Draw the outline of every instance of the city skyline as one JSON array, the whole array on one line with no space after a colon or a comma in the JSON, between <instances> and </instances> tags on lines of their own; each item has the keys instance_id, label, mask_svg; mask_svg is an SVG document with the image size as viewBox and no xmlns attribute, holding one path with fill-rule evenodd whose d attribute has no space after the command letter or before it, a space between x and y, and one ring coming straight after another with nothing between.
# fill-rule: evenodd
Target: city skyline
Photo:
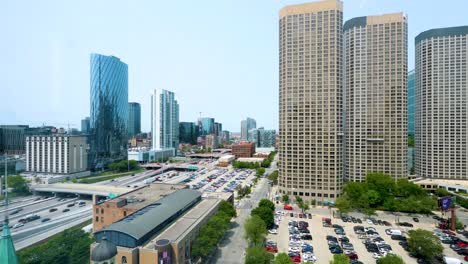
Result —
<instances>
[{"instance_id":1,"label":"city skyline","mask_svg":"<svg viewBox=\"0 0 468 264\"><path fill-rule=\"evenodd\" d=\"M178 94L181 107L181 121L195 121L200 112L221 121L227 130L239 132L238 122L248 116L253 116L267 128L278 129L278 82L275 73L278 67L277 52L277 12L282 6L305 2L301 1L276 1L270 4L245 2L205 3L189 3L182 8L176 3L121 4L108 2L97 3L93 9L89 8L90 2L68 5L57 4L53 1L45 1L38 5L34 3L6 3L0 12L0 21L7 26L0 30L7 40L0 44L0 53L5 60L0 69L5 73L0 80L4 84L2 92L9 100L0 106L0 124L53 125L57 123L70 123L79 128L80 120L88 115L89 103L89 54L96 53L118 56L129 65L129 100L142 103L142 131L150 131L148 91L152 89L168 89ZM451 5L422 5L405 1L394 1L390 3L381 3L361 1L344 1L344 21L353 17L394 12L408 13L408 70L414 69L414 39L417 34L428 29L466 24L462 11L467 4L461 0ZM229 100L222 100L218 93L220 89L230 91ZM435 12L442 15L443 19L431 20L424 15ZM243 111L228 111L239 102L244 105ZM175 24L167 23L173 15L181 19ZM217 39L208 34L214 29L208 25L216 26ZM16 102L27 104L25 108L16 108ZM206 83L206 72L215 77ZM179 71L186 74L185 78L177 78ZM183 47L184 39L188 40L192 45ZM179 69L181 57L186 64ZM110 8L110 12L102 13L103 8ZM168 11L163 14L156 12L162 9ZM238 16L243 16L244 20L234 20ZM212 20L217 20L219 25L212 25ZM453 10L452 5L462 7ZM172 41L160 41L162 37ZM30 13L24 10L36 10ZM163 24L162 28L155 26ZM225 12L212 12L218 10Z\"/></svg>"}]
</instances>

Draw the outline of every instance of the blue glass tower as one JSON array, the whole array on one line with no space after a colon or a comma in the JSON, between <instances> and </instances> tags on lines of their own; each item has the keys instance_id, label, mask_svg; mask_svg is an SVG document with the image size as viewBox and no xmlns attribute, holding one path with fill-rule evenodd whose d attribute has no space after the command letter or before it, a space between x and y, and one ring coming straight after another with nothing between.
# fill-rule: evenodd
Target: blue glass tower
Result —
<instances>
[{"instance_id":1,"label":"blue glass tower","mask_svg":"<svg viewBox=\"0 0 468 264\"><path fill-rule=\"evenodd\" d=\"M408 73L408 94L407 98L408 106L407 113L408 111L408 134L414 136L415 132L415 71L413 70Z\"/></svg>"},{"instance_id":2,"label":"blue glass tower","mask_svg":"<svg viewBox=\"0 0 468 264\"><path fill-rule=\"evenodd\" d=\"M127 141L128 107L128 66L118 58L113 56L106 56L98 54L91 54L90 61L90 130L91 134L90 143L91 147L90 160L91 167L98 170L108 163L117 160L126 159L127 155Z\"/></svg>"},{"instance_id":3,"label":"blue glass tower","mask_svg":"<svg viewBox=\"0 0 468 264\"><path fill-rule=\"evenodd\" d=\"M129 137L133 137L138 134L141 133L141 107L139 103L134 102L130 102L129 105L129 110L128 129L128 133Z\"/></svg>"},{"instance_id":4,"label":"blue glass tower","mask_svg":"<svg viewBox=\"0 0 468 264\"><path fill-rule=\"evenodd\" d=\"M214 134L215 132L215 122L214 118L204 117L203 117L199 119L200 127L200 135L205 135Z\"/></svg>"}]
</instances>

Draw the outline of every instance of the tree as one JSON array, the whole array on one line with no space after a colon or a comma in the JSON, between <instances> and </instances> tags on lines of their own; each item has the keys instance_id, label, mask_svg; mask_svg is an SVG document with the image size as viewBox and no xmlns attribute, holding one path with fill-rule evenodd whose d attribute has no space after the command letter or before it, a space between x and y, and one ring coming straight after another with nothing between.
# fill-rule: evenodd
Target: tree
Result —
<instances>
[{"instance_id":1,"label":"tree","mask_svg":"<svg viewBox=\"0 0 468 264\"><path fill-rule=\"evenodd\" d=\"M337 198L336 201L335 205L338 210L340 213L345 214L351 211L352 209L351 200L346 197L342 196Z\"/></svg>"},{"instance_id":2,"label":"tree","mask_svg":"<svg viewBox=\"0 0 468 264\"><path fill-rule=\"evenodd\" d=\"M289 204L289 196L286 194L285 193L282 197L282 201L287 204L288 202Z\"/></svg>"},{"instance_id":3,"label":"tree","mask_svg":"<svg viewBox=\"0 0 468 264\"><path fill-rule=\"evenodd\" d=\"M251 211L251 215L253 216L255 215L259 216L260 219L265 222L267 228L271 228L274 224L274 210L273 212L270 208L266 207L259 206Z\"/></svg>"},{"instance_id":4,"label":"tree","mask_svg":"<svg viewBox=\"0 0 468 264\"><path fill-rule=\"evenodd\" d=\"M261 246L264 241L268 232L266 226L265 222L257 215L253 215L247 219L244 225L244 236L250 245L252 245Z\"/></svg>"},{"instance_id":5,"label":"tree","mask_svg":"<svg viewBox=\"0 0 468 264\"><path fill-rule=\"evenodd\" d=\"M256 171L256 176L259 177L263 176L265 172L265 168L261 167L259 168L257 168Z\"/></svg>"},{"instance_id":6,"label":"tree","mask_svg":"<svg viewBox=\"0 0 468 264\"><path fill-rule=\"evenodd\" d=\"M29 188L25 179L21 176L8 176L8 187L13 189L13 192L20 194L29 194Z\"/></svg>"},{"instance_id":7,"label":"tree","mask_svg":"<svg viewBox=\"0 0 468 264\"><path fill-rule=\"evenodd\" d=\"M421 229L417 229L415 230L411 230L408 232L409 236L408 243L410 252L418 256L420 256L430 260L431 259L436 256L442 254L443 250L443 247L438 237L434 235L429 231Z\"/></svg>"},{"instance_id":8,"label":"tree","mask_svg":"<svg viewBox=\"0 0 468 264\"><path fill-rule=\"evenodd\" d=\"M268 179L272 181L273 185L277 185L278 183L278 177L279 173L278 170L276 170L272 172L268 177Z\"/></svg>"},{"instance_id":9,"label":"tree","mask_svg":"<svg viewBox=\"0 0 468 264\"><path fill-rule=\"evenodd\" d=\"M436 194L438 197L442 197L449 196L451 195L449 191L444 188L439 188L436 190Z\"/></svg>"},{"instance_id":10,"label":"tree","mask_svg":"<svg viewBox=\"0 0 468 264\"><path fill-rule=\"evenodd\" d=\"M237 213L232 203L228 202L223 200L224 201L221 201L218 211L221 212L223 212L230 217L236 217L237 215Z\"/></svg>"},{"instance_id":11,"label":"tree","mask_svg":"<svg viewBox=\"0 0 468 264\"><path fill-rule=\"evenodd\" d=\"M405 264L405 263L401 257L395 254L387 254L386 256L379 259L378 259L377 263L380 264Z\"/></svg>"},{"instance_id":12,"label":"tree","mask_svg":"<svg viewBox=\"0 0 468 264\"><path fill-rule=\"evenodd\" d=\"M328 263L333 264L349 264L350 262L350 260L346 255L342 254L334 254L333 256L333 260Z\"/></svg>"},{"instance_id":13,"label":"tree","mask_svg":"<svg viewBox=\"0 0 468 264\"><path fill-rule=\"evenodd\" d=\"M268 199L261 199L258 205L258 207L266 207L270 209L272 211L276 210L275 209L275 206L273 202Z\"/></svg>"},{"instance_id":14,"label":"tree","mask_svg":"<svg viewBox=\"0 0 468 264\"><path fill-rule=\"evenodd\" d=\"M278 253L275 258L273 264L294 264L294 263L286 253Z\"/></svg>"},{"instance_id":15,"label":"tree","mask_svg":"<svg viewBox=\"0 0 468 264\"><path fill-rule=\"evenodd\" d=\"M264 250L263 248L259 247L249 247L251 248L247 248L245 260L245 264L270 264L273 259L274 259L274 255Z\"/></svg>"}]
</instances>

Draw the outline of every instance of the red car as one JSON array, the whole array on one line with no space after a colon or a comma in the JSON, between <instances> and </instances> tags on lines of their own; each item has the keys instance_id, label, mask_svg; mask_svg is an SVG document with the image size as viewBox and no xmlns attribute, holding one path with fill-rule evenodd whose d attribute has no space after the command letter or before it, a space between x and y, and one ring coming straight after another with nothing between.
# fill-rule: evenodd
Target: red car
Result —
<instances>
[{"instance_id":1,"label":"red car","mask_svg":"<svg viewBox=\"0 0 468 264\"><path fill-rule=\"evenodd\" d=\"M283 209L284 207L284 210L293 210L293 209L291 205L284 205Z\"/></svg>"},{"instance_id":2,"label":"red car","mask_svg":"<svg viewBox=\"0 0 468 264\"><path fill-rule=\"evenodd\" d=\"M299 215L299 218L303 218L303 214L301 212Z\"/></svg>"},{"instance_id":3,"label":"red car","mask_svg":"<svg viewBox=\"0 0 468 264\"><path fill-rule=\"evenodd\" d=\"M358 255L354 252L351 253L346 255L349 259L354 260L358 260Z\"/></svg>"},{"instance_id":4,"label":"red car","mask_svg":"<svg viewBox=\"0 0 468 264\"><path fill-rule=\"evenodd\" d=\"M468 261L468 256L467 254L464 258L465 261Z\"/></svg>"},{"instance_id":5,"label":"red car","mask_svg":"<svg viewBox=\"0 0 468 264\"><path fill-rule=\"evenodd\" d=\"M457 245L458 246L462 248L468 247L468 243L462 242L458 242Z\"/></svg>"},{"instance_id":6,"label":"red car","mask_svg":"<svg viewBox=\"0 0 468 264\"><path fill-rule=\"evenodd\" d=\"M290 260L296 263L300 263L301 261L301 257L299 256L294 256L290 258Z\"/></svg>"},{"instance_id":7,"label":"red car","mask_svg":"<svg viewBox=\"0 0 468 264\"><path fill-rule=\"evenodd\" d=\"M276 253L278 252L278 248L274 246L270 245L267 245L269 246L265 246L267 247L265 248L267 252L271 252Z\"/></svg>"}]
</instances>

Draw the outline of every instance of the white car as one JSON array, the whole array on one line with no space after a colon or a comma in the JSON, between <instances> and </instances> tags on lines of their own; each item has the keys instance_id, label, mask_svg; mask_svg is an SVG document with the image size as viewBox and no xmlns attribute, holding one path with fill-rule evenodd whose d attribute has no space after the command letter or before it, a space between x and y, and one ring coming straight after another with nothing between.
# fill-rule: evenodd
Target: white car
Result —
<instances>
[{"instance_id":1,"label":"white car","mask_svg":"<svg viewBox=\"0 0 468 264\"><path fill-rule=\"evenodd\" d=\"M300 252L300 251L299 247L289 247L288 250L288 252Z\"/></svg>"},{"instance_id":2,"label":"white car","mask_svg":"<svg viewBox=\"0 0 468 264\"><path fill-rule=\"evenodd\" d=\"M368 219L365 221L369 224L373 224L373 221L369 219Z\"/></svg>"},{"instance_id":3,"label":"white car","mask_svg":"<svg viewBox=\"0 0 468 264\"><path fill-rule=\"evenodd\" d=\"M278 234L277 230L275 229L270 229L269 232L271 234Z\"/></svg>"},{"instance_id":4,"label":"white car","mask_svg":"<svg viewBox=\"0 0 468 264\"><path fill-rule=\"evenodd\" d=\"M14 229L24 226L24 224L22 223L18 223L13 226Z\"/></svg>"},{"instance_id":5,"label":"white car","mask_svg":"<svg viewBox=\"0 0 468 264\"><path fill-rule=\"evenodd\" d=\"M381 255L377 253L373 253L373 258L378 259L382 257Z\"/></svg>"}]
</instances>

